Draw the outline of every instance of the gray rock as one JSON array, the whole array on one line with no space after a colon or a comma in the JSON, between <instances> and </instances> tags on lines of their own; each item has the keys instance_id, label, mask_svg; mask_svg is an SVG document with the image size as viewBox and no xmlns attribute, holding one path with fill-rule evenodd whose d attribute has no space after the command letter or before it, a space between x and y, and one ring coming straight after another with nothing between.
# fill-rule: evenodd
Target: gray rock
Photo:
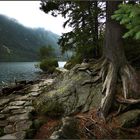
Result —
<instances>
[{"instance_id":1,"label":"gray rock","mask_svg":"<svg viewBox=\"0 0 140 140\"><path fill-rule=\"evenodd\" d=\"M31 106L32 105L32 101L28 101L23 105L26 106Z\"/></svg>"},{"instance_id":2,"label":"gray rock","mask_svg":"<svg viewBox=\"0 0 140 140\"><path fill-rule=\"evenodd\" d=\"M31 112L35 110L36 109L32 106L25 106L25 110L28 112Z\"/></svg>"},{"instance_id":3,"label":"gray rock","mask_svg":"<svg viewBox=\"0 0 140 140\"><path fill-rule=\"evenodd\" d=\"M0 113L10 113L10 109L6 107L5 109L4 107L4 109L0 111Z\"/></svg>"},{"instance_id":4,"label":"gray rock","mask_svg":"<svg viewBox=\"0 0 140 140\"><path fill-rule=\"evenodd\" d=\"M13 134L16 138L16 139L20 139L21 140L25 138L26 134L26 132L24 131L20 131L18 132L17 132Z\"/></svg>"},{"instance_id":5,"label":"gray rock","mask_svg":"<svg viewBox=\"0 0 140 140\"><path fill-rule=\"evenodd\" d=\"M59 131L54 131L50 137L50 139L60 139L60 136L62 132L62 130L57 130Z\"/></svg>"},{"instance_id":6,"label":"gray rock","mask_svg":"<svg viewBox=\"0 0 140 140\"><path fill-rule=\"evenodd\" d=\"M29 91L33 92L37 92L41 89L39 89L39 84L35 84L31 86L31 90Z\"/></svg>"},{"instance_id":7,"label":"gray rock","mask_svg":"<svg viewBox=\"0 0 140 140\"><path fill-rule=\"evenodd\" d=\"M11 112L13 115L18 114L23 114L28 112L24 109L15 109L17 110L12 110Z\"/></svg>"},{"instance_id":8,"label":"gray rock","mask_svg":"<svg viewBox=\"0 0 140 140\"><path fill-rule=\"evenodd\" d=\"M0 112L3 113L9 113L11 109L12 110L17 109L22 109L24 107L20 106L7 106L6 108L1 111Z\"/></svg>"},{"instance_id":9,"label":"gray rock","mask_svg":"<svg viewBox=\"0 0 140 140\"><path fill-rule=\"evenodd\" d=\"M60 68L58 67L55 69L61 73L65 73L69 71L68 70L64 68Z\"/></svg>"},{"instance_id":10,"label":"gray rock","mask_svg":"<svg viewBox=\"0 0 140 140\"><path fill-rule=\"evenodd\" d=\"M38 92L31 92L30 95L36 97L40 95L40 93Z\"/></svg>"},{"instance_id":11,"label":"gray rock","mask_svg":"<svg viewBox=\"0 0 140 140\"><path fill-rule=\"evenodd\" d=\"M121 127L127 128L136 127L140 122L140 109L134 109L136 110L131 110L122 114L117 117L117 119Z\"/></svg>"},{"instance_id":12,"label":"gray rock","mask_svg":"<svg viewBox=\"0 0 140 140\"><path fill-rule=\"evenodd\" d=\"M28 130L32 124L32 121L24 120L23 121L17 122L16 125L16 131L19 131Z\"/></svg>"},{"instance_id":13,"label":"gray rock","mask_svg":"<svg viewBox=\"0 0 140 140\"><path fill-rule=\"evenodd\" d=\"M26 120L29 119L28 114L29 113L25 113L25 114L16 115L8 117L7 120L10 122L17 122L22 120Z\"/></svg>"},{"instance_id":14,"label":"gray rock","mask_svg":"<svg viewBox=\"0 0 140 140\"><path fill-rule=\"evenodd\" d=\"M10 102L10 104L8 105L15 106L20 106L25 105L23 104L27 101L13 101L15 102Z\"/></svg>"},{"instance_id":15,"label":"gray rock","mask_svg":"<svg viewBox=\"0 0 140 140\"><path fill-rule=\"evenodd\" d=\"M28 99L29 95L23 95L25 96L20 96L15 99L15 101L28 101Z\"/></svg>"},{"instance_id":16,"label":"gray rock","mask_svg":"<svg viewBox=\"0 0 140 140\"><path fill-rule=\"evenodd\" d=\"M7 125L4 129L4 133L9 134L14 133L14 126L12 125Z\"/></svg>"},{"instance_id":17,"label":"gray rock","mask_svg":"<svg viewBox=\"0 0 140 140\"><path fill-rule=\"evenodd\" d=\"M6 116L4 114L0 114L0 119L4 119Z\"/></svg>"},{"instance_id":18,"label":"gray rock","mask_svg":"<svg viewBox=\"0 0 140 140\"><path fill-rule=\"evenodd\" d=\"M54 79L44 79L39 85L39 86L50 85L54 82Z\"/></svg>"},{"instance_id":19,"label":"gray rock","mask_svg":"<svg viewBox=\"0 0 140 140\"><path fill-rule=\"evenodd\" d=\"M21 106L8 106L7 108L10 110L16 109L20 109L24 107Z\"/></svg>"},{"instance_id":20,"label":"gray rock","mask_svg":"<svg viewBox=\"0 0 140 140\"><path fill-rule=\"evenodd\" d=\"M38 98L37 97L33 103L35 108L39 113L48 114L49 114L58 108L59 105L63 107L64 111L63 113L64 115L68 115L72 113L83 112L87 111L92 108L95 108L99 106L102 98L101 89L102 89L102 85L101 84L95 85L93 85L89 82L86 83L88 84L82 84L86 81L92 81L92 78L94 77L90 76L87 72L80 72L82 71L77 72L73 69L68 72L64 74L62 78L60 77L59 76L56 80L56 84L54 85L55 89L48 92L41 94ZM56 105L56 109L52 108Z\"/></svg>"},{"instance_id":21,"label":"gray rock","mask_svg":"<svg viewBox=\"0 0 140 140\"><path fill-rule=\"evenodd\" d=\"M0 99L0 106L4 106L5 104L9 103L10 99Z\"/></svg>"},{"instance_id":22,"label":"gray rock","mask_svg":"<svg viewBox=\"0 0 140 140\"><path fill-rule=\"evenodd\" d=\"M28 96L28 101L32 101L37 98L34 96L30 96L29 98Z\"/></svg>"},{"instance_id":23,"label":"gray rock","mask_svg":"<svg viewBox=\"0 0 140 140\"><path fill-rule=\"evenodd\" d=\"M5 135L1 137L0 138L1 139L9 139L7 140L13 139L17 139L14 135L10 134L6 134L8 135Z\"/></svg>"},{"instance_id":24,"label":"gray rock","mask_svg":"<svg viewBox=\"0 0 140 140\"><path fill-rule=\"evenodd\" d=\"M0 119L0 127L3 127L7 126L8 122L7 120L3 120L1 121Z\"/></svg>"}]
</instances>

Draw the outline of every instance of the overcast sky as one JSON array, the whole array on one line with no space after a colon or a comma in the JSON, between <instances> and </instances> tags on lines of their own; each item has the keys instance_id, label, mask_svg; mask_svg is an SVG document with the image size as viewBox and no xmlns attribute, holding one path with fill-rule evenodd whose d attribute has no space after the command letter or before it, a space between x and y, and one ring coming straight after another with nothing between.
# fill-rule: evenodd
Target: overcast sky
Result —
<instances>
[{"instance_id":1,"label":"overcast sky","mask_svg":"<svg viewBox=\"0 0 140 140\"><path fill-rule=\"evenodd\" d=\"M42 27L55 33L60 35L65 32L70 31L70 28L65 29L62 27L63 23L65 20L61 17L60 16L56 18L50 15L46 14L42 11L39 9L40 5L40 1L0 1L0 14L2 14L8 16L12 18L15 18L20 23L28 27L33 27L31 28L38 27Z\"/></svg>"}]
</instances>

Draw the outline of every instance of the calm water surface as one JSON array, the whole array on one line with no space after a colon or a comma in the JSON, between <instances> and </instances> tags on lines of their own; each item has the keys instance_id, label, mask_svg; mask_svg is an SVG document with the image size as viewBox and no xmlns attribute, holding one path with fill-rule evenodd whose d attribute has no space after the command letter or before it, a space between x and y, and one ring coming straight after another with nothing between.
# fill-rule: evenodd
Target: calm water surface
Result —
<instances>
[{"instance_id":1,"label":"calm water surface","mask_svg":"<svg viewBox=\"0 0 140 140\"><path fill-rule=\"evenodd\" d=\"M65 61L59 61L58 64L60 68L63 68L66 63Z\"/></svg>"},{"instance_id":2,"label":"calm water surface","mask_svg":"<svg viewBox=\"0 0 140 140\"><path fill-rule=\"evenodd\" d=\"M34 80L37 76L37 72L41 71L40 69L36 68L35 69L35 64L37 64L37 62L0 62L0 84L3 80L3 82L12 82L15 80L13 79L22 80Z\"/></svg>"},{"instance_id":3,"label":"calm water surface","mask_svg":"<svg viewBox=\"0 0 140 140\"><path fill-rule=\"evenodd\" d=\"M39 63L37 62L0 62L0 85L2 85L2 81L8 83L12 82L15 80L13 79L22 80L33 80L37 78L38 76L38 72L42 71L38 68L35 68L35 64ZM63 67L64 66L66 62L58 62L59 67Z\"/></svg>"}]
</instances>

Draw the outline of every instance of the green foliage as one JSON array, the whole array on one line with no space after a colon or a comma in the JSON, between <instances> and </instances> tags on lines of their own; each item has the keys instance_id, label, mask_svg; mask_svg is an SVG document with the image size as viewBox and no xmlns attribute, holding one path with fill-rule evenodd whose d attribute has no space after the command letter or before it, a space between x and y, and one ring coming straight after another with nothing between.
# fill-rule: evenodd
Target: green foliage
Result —
<instances>
[{"instance_id":1,"label":"green foliage","mask_svg":"<svg viewBox=\"0 0 140 140\"><path fill-rule=\"evenodd\" d=\"M53 73L54 72L56 67L58 67L58 63L56 59L50 58L46 59L43 59L40 63L40 70L41 68L44 72L45 71L49 73Z\"/></svg>"},{"instance_id":2,"label":"green foliage","mask_svg":"<svg viewBox=\"0 0 140 140\"><path fill-rule=\"evenodd\" d=\"M140 39L140 5L138 4L133 5L131 4L121 4L119 7L119 8L112 17L114 19L115 19L120 22L120 24L126 25L125 26L127 30L128 28L128 30L124 35L123 37L125 38L129 37L133 37L135 39Z\"/></svg>"},{"instance_id":3,"label":"green foliage","mask_svg":"<svg viewBox=\"0 0 140 140\"><path fill-rule=\"evenodd\" d=\"M140 60L140 54L139 56L140 52L140 40L135 40L131 38L126 38L128 39L125 39L123 44L124 44L125 53L128 61L132 64L131 65L137 69L139 69L140 67L140 62L139 64Z\"/></svg>"},{"instance_id":4,"label":"green foliage","mask_svg":"<svg viewBox=\"0 0 140 140\"><path fill-rule=\"evenodd\" d=\"M130 4L126 3L128 4L121 4L119 7L119 8L112 17L114 19L115 19L120 22L120 24L124 25L126 27L127 31L124 35L123 38L125 38L124 42L124 46L125 52L127 59L131 64L133 67L138 68L139 68L140 57L139 53L140 55L140 5L138 4Z\"/></svg>"},{"instance_id":5,"label":"green foliage","mask_svg":"<svg viewBox=\"0 0 140 140\"><path fill-rule=\"evenodd\" d=\"M51 45L47 45L49 46L44 46L40 48L40 58L43 59L54 57L56 57L55 54L54 50L55 52L54 48L51 47Z\"/></svg>"},{"instance_id":6,"label":"green foliage","mask_svg":"<svg viewBox=\"0 0 140 140\"><path fill-rule=\"evenodd\" d=\"M50 46L44 46L40 48L40 55L41 61L39 65L40 69L43 69L41 70L45 71L49 73L53 73L54 72L56 67L58 67L58 62L55 57L56 57L55 53L53 48L49 45Z\"/></svg>"},{"instance_id":7,"label":"green foliage","mask_svg":"<svg viewBox=\"0 0 140 140\"><path fill-rule=\"evenodd\" d=\"M71 68L77 64L80 64L82 61L83 60L80 54L79 54L72 56L72 57L69 62L71 63L70 68Z\"/></svg>"},{"instance_id":8,"label":"green foliage","mask_svg":"<svg viewBox=\"0 0 140 140\"><path fill-rule=\"evenodd\" d=\"M83 60L84 59L89 59L93 58L93 53L94 55L95 49L94 51L95 48L91 46L81 46L77 48L75 53L68 62L70 65L69 65L65 68L70 69L73 67L77 64L80 64Z\"/></svg>"},{"instance_id":9,"label":"green foliage","mask_svg":"<svg viewBox=\"0 0 140 140\"><path fill-rule=\"evenodd\" d=\"M49 102L48 102L46 106L42 106L42 113L46 115L51 117L51 118L55 117L53 118L57 117L61 117L62 115L63 113L64 115L64 108L63 104L58 102L59 101L51 101Z\"/></svg>"},{"instance_id":10,"label":"green foliage","mask_svg":"<svg viewBox=\"0 0 140 140\"><path fill-rule=\"evenodd\" d=\"M48 13L50 12L53 16L62 15L63 18L67 17L67 20L64 22L63 27L69 26L73 28L72 31L65 33L62 35L58 42L61 47L63 53L69 50L76 51L82 46L82 48L86 46L86 48L83 50L90 49L87 47L90 47L94 48L93 51L94 49L93 57L96 57L100 55L97 50L99 49L99 41L98 39L100 35L99 36L98 29L101 27L102 23L100 25L99 21L98 23L99 13L101 14L101 10L99 6L97 1L61 1L55 0L51 1L47 0L48 1L42 1L41 5L41 9L46 13Z\"/></svg>"}]
</instances>

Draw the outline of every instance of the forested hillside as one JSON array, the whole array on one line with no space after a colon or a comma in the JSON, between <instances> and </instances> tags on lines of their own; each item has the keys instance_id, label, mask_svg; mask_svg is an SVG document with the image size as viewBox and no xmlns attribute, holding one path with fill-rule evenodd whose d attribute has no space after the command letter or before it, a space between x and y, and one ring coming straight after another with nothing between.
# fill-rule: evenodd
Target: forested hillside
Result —
<instances>
[{"instance_id":1,"label":"forested hillside","mask_svg":"<svg viewBox=\"0 0 140 140\"><path fill-rule=\"evenodd\" d=\"M58 35L46 30L42 28L28 28L22 25L15 20L2 15L0 15L0 61L34 61L38 60L39 54L39 48L45 45L50 45L54 48L55 48L57 54L59 54L60 53L58 44L57 43L59 37Z\"/></svg>"}]
</instances>

